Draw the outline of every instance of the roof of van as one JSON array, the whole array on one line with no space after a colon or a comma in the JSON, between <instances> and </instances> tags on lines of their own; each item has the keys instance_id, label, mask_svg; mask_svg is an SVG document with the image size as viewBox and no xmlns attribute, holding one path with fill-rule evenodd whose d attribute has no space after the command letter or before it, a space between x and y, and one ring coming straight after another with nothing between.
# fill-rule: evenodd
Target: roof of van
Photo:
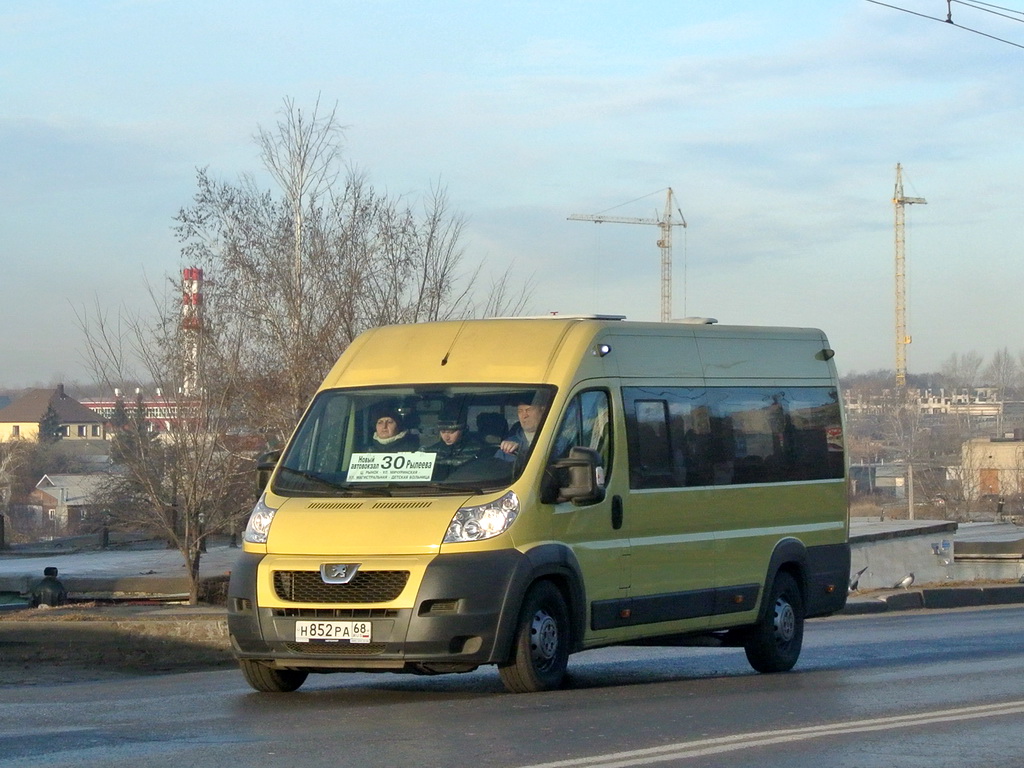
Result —
<instances>
[{"instance_id":1,"label":"roof of van","mask_svg":"<svg viewBox=\"0 0 1024 768\"><path fill-rule=\"evenodd\" d=\"M347 349L323 383L327 387L446 382L542 383L601 376L680 376L701 378L711 369L734 378L772 376L830 378L835 375L827 364L831 356L825 336L819 329L682 323L628 322L617 316L546 316L537 318L507 318L436 322L378 327L362 334Z\"/></svg>"}]
</instances>

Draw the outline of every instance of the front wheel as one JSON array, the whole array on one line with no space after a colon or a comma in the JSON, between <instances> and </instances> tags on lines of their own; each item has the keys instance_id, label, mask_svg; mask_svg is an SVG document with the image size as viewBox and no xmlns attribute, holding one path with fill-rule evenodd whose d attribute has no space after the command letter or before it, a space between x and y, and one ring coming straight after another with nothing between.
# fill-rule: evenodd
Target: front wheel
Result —
<instances>
[{"instance_id":1,"label":"front wheel","mask_svg":"<svg viewBox=\"0 0 1024 768\"><path fill-rule=\"evenodd\" d=\"M555 585L548 581L537 583L529 592L524 602L516 632L512 657L508 663L499 666L499 674L507 690L514 693L523 693L553 690L561 687L566 673L570 639L569 614L563 595Z\"/></svg>"},{"instance_id":2,"label":"front wheel","mask_svg":"<svg viewBox=\"0 0 1024 768\"><path fill-rule=\"evenodd\" d=\"M306 680L308 672L296 670L275 669L257 661L246 659L240 659L239 664L244 677L253 689L260 692L277 693L291 692L297 690Z\"/></svg>"},{"instance_id":3,"label":"front wheel","mask_svg":"<svg viewBox=\"0 0 1024 768\"><path fill-rule=\"evenodd\" d=\"M758 672L769 673L788 671L796 664L801 651L804 626L804 605L802 593L796 579L788 572L780 572L776 576L768 597L768 604L759 622L748 631L744 647L749 664Z\"/></svg>"}]
</instances>

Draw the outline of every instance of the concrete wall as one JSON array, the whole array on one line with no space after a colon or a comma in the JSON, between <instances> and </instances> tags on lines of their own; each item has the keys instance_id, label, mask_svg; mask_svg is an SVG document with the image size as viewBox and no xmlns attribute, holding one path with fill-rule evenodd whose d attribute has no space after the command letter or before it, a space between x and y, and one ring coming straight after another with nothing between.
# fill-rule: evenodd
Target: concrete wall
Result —
<instances>
[{"instance_id":1,"label":"concrete wall","mask_svg":"<svg viewBox=\"0 0 1024 768\"><path fill-rule=\"evenodd\" d=\"M859 582L860 591L891 588L908 574L913 572L915 586L926 584L941 585L950 582L1019 580L1024 573L1024 556L1020 542L1014 540L978 542L960 540L958 549L958 523L943 521L890 521L874 523L863 518L851 522L851 574L867 567Z\"/></svg>"}]
</instances>

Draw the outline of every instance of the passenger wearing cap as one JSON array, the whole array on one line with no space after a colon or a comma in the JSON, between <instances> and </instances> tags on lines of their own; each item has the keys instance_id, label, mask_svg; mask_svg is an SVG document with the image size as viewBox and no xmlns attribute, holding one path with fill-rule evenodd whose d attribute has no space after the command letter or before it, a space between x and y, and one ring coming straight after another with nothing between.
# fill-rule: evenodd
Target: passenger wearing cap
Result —
<instances>
[{"instance_id":1,"label":"passenger wearing cap","mask_svg":"<svg viewBox=\"0 0 1024 768\"><path fill-rule=\"evenodd\" d=\"M440 440L424 449L436 454L435 465L435 479L443 479L454 469L474 459L479 458L485 449L485 444L478 436L467 431L465 419L451 410L440 415L438 426Z\"/></svg>"},{"instance_id":2,"label":"passenger wearing cap","mask_svg":"<svg viewBox=\"0 0 1024 768\"><path fill-rule=\"evenodd\" d=\"M400 413L394 409L387 409L379 415L375 424L375 431L372 437L370 450L374 452L414 452L419 450L419 438L403 427L403 419Z\"/></svg>"}]
</instances>

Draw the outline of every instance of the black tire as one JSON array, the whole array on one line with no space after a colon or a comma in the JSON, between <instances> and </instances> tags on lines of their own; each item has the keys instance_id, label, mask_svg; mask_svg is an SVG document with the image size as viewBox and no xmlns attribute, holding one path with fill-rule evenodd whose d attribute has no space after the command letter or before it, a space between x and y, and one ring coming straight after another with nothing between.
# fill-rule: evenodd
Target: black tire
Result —
<instances>
[{"instance_id":1,"label":"black tire","mask_svg":"<svg viewBox=\"0 0 1024 768\"><path fill-rule=\"evenodd\" d=\"M275 669L257 661L245 659L240 659L239 664L244 677L250 686L257 691L271 693L283 693L295 691L302 686L308 676L308 672L296 670Z\"/></svg>"},{"instance_id":2,"label":"black tire","mask_svg":"<svg viewBox=\"0 0 1024 768\"><path fill-rule=\"evenodd\" d=\"M510 661L498 667L503 684L510 693L526 693L560 689L565 677L570 647L570 630L568 609L561 591L551 582L543 581L538 583L527 593L519 619Z\"/></svg>"},{"instance_id":3,"label":"black tire","mask_svg":"<svg viewBox=\"0 0 1024 768\"><path fill-rule=\"evenodd\" d=\"M745 640L744 647L748 661L755 670L762 673L772 673L788 671L795 665L801 653L805 614L803 595L795 578L787 572L780 572L776 576L767 599L767 605L758 624L748 630Z\"/></svg>"}]
</instances>

